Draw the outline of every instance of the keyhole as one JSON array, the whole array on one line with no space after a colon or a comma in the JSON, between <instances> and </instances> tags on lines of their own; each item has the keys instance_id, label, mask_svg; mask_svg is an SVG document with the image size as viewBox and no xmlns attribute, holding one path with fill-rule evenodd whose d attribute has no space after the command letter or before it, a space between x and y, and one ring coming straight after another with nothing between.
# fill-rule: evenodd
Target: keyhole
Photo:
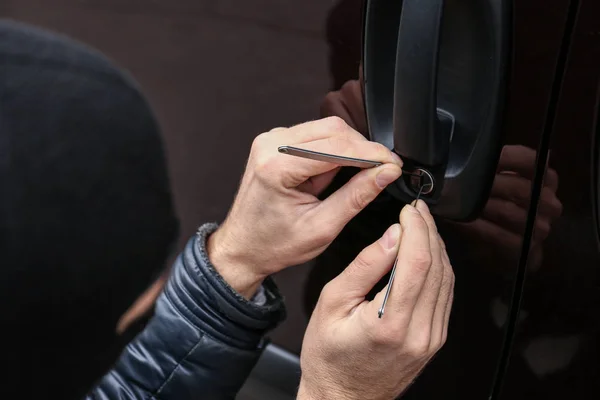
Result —
<instances>
[{"instance_id":1,"label":"keyhole","mask_svg":"<svg viewBox=\"0 0 600 400\"><path fill-rule=\"evenodd\" d=\"M409 184L412 190L417 193L420 191L422 195L426 195L432 193L434 189L434 181L433 177L430 172L424 169L418 168L410 174L409 179Z\"/></svg>"}]
</instances>

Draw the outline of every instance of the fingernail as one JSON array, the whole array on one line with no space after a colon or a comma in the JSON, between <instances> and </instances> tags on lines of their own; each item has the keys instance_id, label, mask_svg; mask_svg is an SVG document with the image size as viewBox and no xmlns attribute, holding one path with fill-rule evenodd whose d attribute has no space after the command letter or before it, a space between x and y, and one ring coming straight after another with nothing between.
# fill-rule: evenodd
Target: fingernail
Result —
<instances>
[{"instance_id":1,"label":"fingernail","mask_svg":"<svg viewBox=\"0 0 600 400\"><path fill-rule=\"evenodd\" d=\"M393 151L391 151L392 157L402 168L403 162L399 155L397 154Z\"/></svg>"},{"instance_id":2,"label":"fingernail","mask_svg":"<svg viewBox=\"0 0 600 400\"><path fill-rule=\"evenodd\" d=\"M429 212L429 209L426 203L422 200L416 200L416 205L417 210L425 212Z\"/></svg>"},{"instance_id":3,"label":"fingernail","mask_svg":"<svg viewBox=\"0 0 600 400\"><path fill-rule=\"evenodd\" d=\"M399 240L400 232L400 224L395 224L390 227L387 230L384 234L382 238L382 244L385 249L390 249L394 248Z\"/></svg>"},{"instance_id":4,"label":"fingernail","mask_svg":"<svg viewBox=\"0 0 600 400\"><path fill-rule=\"evenodd\" d=\"M376 183L378 187L383 189L396 180L400 177L401 172L400 168L390 168L388 167L379 172L376 177Z\"/></svg>"},{"instance_id":5,"label":"fingernail","mask_svg":"<svg viewBox=\"0 0 600 400\"><path fill-rule=\"evenodd\" d=\"M414 214L419 214L419 210L410 204L406 204L404 208L407 212L416 213Z\"/></svg>"}]
</instances>

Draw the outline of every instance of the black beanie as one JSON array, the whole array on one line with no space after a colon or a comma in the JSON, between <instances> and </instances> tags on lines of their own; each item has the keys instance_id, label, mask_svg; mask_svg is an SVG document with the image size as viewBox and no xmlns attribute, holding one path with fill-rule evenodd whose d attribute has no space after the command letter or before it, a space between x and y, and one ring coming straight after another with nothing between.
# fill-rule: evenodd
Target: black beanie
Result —
<instances>
[{"instance_id":1,"label":"black beanie","mask_svg":"<svg viewBox=\"0 0 600 400\"><path fill-rule=\"evenodd\" d=\"M157 123L146 101L130 78L116 68L100 54L67 38L12 22L0 20L0 331L0 359L5 371L0 375L3 399L80 398L113 363L122 348L115 331L118 319L160 272L177 235L177 221L174 213L162 143Z\"/></svg>"}]
</instances>

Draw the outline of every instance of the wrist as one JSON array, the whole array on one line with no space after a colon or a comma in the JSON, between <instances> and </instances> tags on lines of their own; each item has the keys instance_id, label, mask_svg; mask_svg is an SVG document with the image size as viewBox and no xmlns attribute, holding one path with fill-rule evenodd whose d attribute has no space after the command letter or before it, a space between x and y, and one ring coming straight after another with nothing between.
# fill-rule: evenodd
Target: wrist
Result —
<instances>
[{"instance_id":1,"label":"wrist","mask_svg":"<svg viewBox=\"0 0 600 400\"><path fill-rule=\"evenodd\" d=\"M210 261L214 268L233 289L248 300L252 298L257 292L266 277L256 271L256 267L240 248L230 243L235 243L228 241L225 233L220 227L207 238L207 253Z\"/></svg>"}]
</instances>

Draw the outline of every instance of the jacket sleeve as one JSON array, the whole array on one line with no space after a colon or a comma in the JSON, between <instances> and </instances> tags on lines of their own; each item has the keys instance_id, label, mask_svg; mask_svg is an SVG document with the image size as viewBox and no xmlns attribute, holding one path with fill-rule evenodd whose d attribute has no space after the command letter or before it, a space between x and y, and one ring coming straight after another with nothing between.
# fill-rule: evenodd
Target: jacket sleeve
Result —
<instances>
[{"instance_id":1,"label":"jacket sleeve","mask_svg":"<svg viewBox=\"0 0 600 400\"><path fill-rule=\"evenodd\" d=\"M198 399L233 399L250 373L265 346L264 334L275 327L286 316L283 301L274 283L269 279L263 284L258 301L248 301L232 289L215 270L208 259L205 246L207 236L216 229L216 224L206 224L199 229L197 237L192 238L176 261L170 278L163 292L157 301L155 314L145 329L127 346L114 368L103 377L96 388L88 395L87 400L122 399L173 399L177 400Z\"/></svg>"}]
</instances>

